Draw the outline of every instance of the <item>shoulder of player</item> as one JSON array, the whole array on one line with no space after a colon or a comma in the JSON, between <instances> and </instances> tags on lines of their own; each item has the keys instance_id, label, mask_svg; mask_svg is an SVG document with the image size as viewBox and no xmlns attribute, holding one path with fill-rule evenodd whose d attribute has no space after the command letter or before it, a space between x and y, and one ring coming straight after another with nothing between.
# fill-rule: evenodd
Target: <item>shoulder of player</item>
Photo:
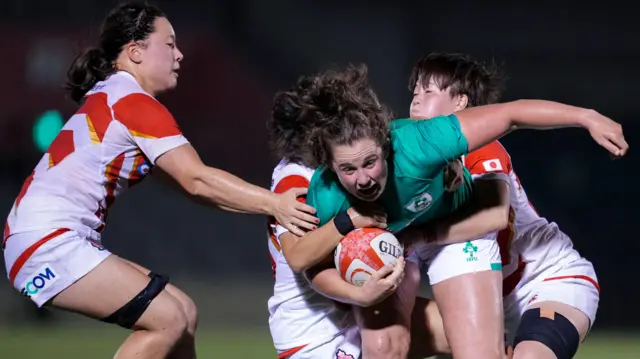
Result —
<instances>
[{"instance_id":1,"label":"shoulder of player","mask_svg":"<svg viewBox=\"0 0 640 359\"><path fill-rule=\"evenodd\" d=\"M145 92L132 75L129 74L123 71L119 71L107 78L106 80L98 82L92 89L87 92L87 96L99 93L103 93L107 95L108 99L108 105L111 107L128 96L134 94L142 94L158 103L158 105L163 106L152 97L152 96Z\"/></svg>"},{"instance_id":2,"label":"shoulder of player","mask_svg":"<svg viewBox=\"0 0 640 359\"><path fill-rule=\"evenodd\" d=\"M308 196L316 200L322 200L329 199L333 201L342 198L347 198L346 192L340 184L335 172L325 166L320 166L315 171L310 182Z\"/></svg>"},{"instance_id":3,"label":"shoulder of player","mask_svg":"<svg viewBox=\"0 0 640 359\"><path fill-rule=\"evenodd\" d=\"M283 159L273 170L271 187L274 192L279 193L284 192L289 189L297 187L309 187L312 178L315 171L316 170L293 162L289 162Z\"/></svg>"},{"instance_id":4,"label":"shoulder of player","mask_svg":"<svg viewBox=\"0 0 640 359\"><path fill-rule=\"evenodd\" d=\"M465 158L469 159L492 158L509 159L510 156L504 147L498 141L494 141L476 150L469 153Z\"/></svg>"},{"instance_id":5,"label":"shoulder of player","mask_svg":"<svg viewBox=\"0 0 640 359\"><path fill-rule=\"evenodd\" d=\"M403 136L414 136L420 132L427 132L436 131L445 126L450 126L455 123L457 123L457 118L454 114L446 116L443 115L428 119L419 120L407 118L396 119L390 122L391 141L395 141L402 140Z\"/></svg>"},{"instance_id":6,"label":"shoulder of player","mask_svg":"<svg viewBox=\"0 0 640 359\"><path fill-rule=\"evenodd\" d=\"M113 112L113 117L127 128L135 136L150 138L161 138L179 135L183 135L173 116L165 106L148 94L144 92L128 92L124 91L113 97L109 98Z\"/></svg>"},{"instance_id":7,"label":"shoulder of player","mask_svg":"<svg viewBox=\"0 0 640 359\"><path fill-rule=\"evenodd\" d=\"M316 215L320 221L320 226L328 223L339 211L344 210L350 207L349 200L349 196L340 183L335 172L324 166L320 166L315 172L312 178L307 195L307 203L317 209Z\"/></svg>"},{"instance_id":8,"label":"shoulder of player","mask_svg":"<svg viewBox=\"0 0 640 359\"><path fill-rule=\"evenodd\" d=\"M495 141L488 144L483 147L471 152L463 158L465 166L471 173L478 172L493 172L498 171L509 172L512 168L511 159L509 154L499 141Z\"/></svg>"}]
</instances>

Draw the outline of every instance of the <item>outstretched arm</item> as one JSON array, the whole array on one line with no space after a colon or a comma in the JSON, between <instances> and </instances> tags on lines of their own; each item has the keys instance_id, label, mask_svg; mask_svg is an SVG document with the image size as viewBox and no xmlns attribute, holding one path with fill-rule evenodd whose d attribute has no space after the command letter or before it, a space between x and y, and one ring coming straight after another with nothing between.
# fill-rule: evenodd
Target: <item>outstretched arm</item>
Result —
<instances>
[{"instance_id":1,"label":"outstretched arm","mask_svg":"<svg viewBox=\"0 0 640 359\"><path fill-rule=\"evenodd\" d=\"M548 129L566 127L582 127L588 129L591 135L595 141L615 156L623 156L629 148L624 138L621 125L595 111L550 101L538 100L519 100L511 102L469 108L455 114L459 119L461 131L468 141L468 151L473 151L503 136L513 130L521 128Z\"/></svg>"},{"instance_id":2,"label":"outstretched arm","mask_svg":"<svg viewBox=\"0 0 640 359\"><path fill-rule=\"evenodd\" d=\"M273 215L284 226L295 233L303 234L300 228L313 229L318 220L313 216L315 209L303 203L297 202L297 197L306 194L306 188L295 188L281 194L276 194L265 189L251 184L225 171L204 165L193 147L189 143L168 151L157 158L156 164L169 175L190 195L201 201L204 201L219 208L235 212Z\"/></svg>"}]
</instances>

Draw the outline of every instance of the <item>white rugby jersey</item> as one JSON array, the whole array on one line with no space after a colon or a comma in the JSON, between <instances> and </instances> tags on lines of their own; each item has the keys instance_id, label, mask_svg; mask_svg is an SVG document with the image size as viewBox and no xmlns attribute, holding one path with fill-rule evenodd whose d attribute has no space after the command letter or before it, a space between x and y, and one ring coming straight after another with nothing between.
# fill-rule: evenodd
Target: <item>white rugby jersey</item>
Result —
<instances>
[{"instance_id":1,"label":"white rugby jersey","mask_svg":"<svg viewBox=\"0 0 640 359\"><path fill-rule=\"evenodd\" d=\"M528 273L537 273L544 272L546 267L551 270L565 262L569 262L580 258L579 254L573 249L573 245L569 238L561 232L556 224L540 217L530 202L513 168L510 156L499 142L495 141L463 157L464 164L474 179L482 178L489 179L501 179L508 182L510 186L510 200L511 204L508 223L506 228L498 232L497 239L500 249L503 268L503 293L506 297L517 287L531 279L526 277Z\"/></svg>"},{"instance_id":2,"label":"white rugby jersey","mask_svg":"<svg viewBox=\"0 0 640 359\"><path fill-rule=\"evenodd\" d=\"M355 324L351 311L345 311L336 306L335 302L312 289L303 274L295 274L287 263L280 246L279 237L288 230L276 223L275 218L270 218L268 245L275 279L273 296L268 300L270 330L276 350L287 350L308 344L326 338L332 337ZM301 187L307 188L315 170L282 160L273 171L271 190L276 193L282 193L292 188Z\"/></svg>"},{"instance_id":3,"label":"white rugby jersey","mask_svg":"<svg viewBox=\"0 0 640 359\"><path fill-rule=\"evenodd\" d=\"M131 74L121 71L112 75L104 81L98 83L87 93L79 110L69 119L24 184L8 216L5 226L3 244L11 234L29 231L62 228L72 229L89 238L98 239L104 227L109 208L120 193L144 179L159 156L172 149L188 143L169 111L158 101L143 90Z\"/></svg>"}]
</instances>

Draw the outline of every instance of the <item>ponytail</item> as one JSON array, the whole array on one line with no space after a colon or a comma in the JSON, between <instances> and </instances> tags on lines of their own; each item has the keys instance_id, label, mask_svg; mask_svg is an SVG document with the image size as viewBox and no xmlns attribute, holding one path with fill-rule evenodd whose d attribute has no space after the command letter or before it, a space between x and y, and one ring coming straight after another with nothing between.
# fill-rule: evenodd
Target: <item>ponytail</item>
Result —
<instances>
[{"instance_id":1,"label":"ponytail","mask_svg":"<svg viewBox=\"0 0 640 359\"><path fill-rule=\"evenodd\" d=\"M76 57L72 63L67 73L67 82L65 87L69 93L70 98L75 102L79 103L87 92L94 87L97 82L105 80L110 75L114 73L115 69L111 61L106 59L102 50L94 47L86 50Z\"/></svg>"}]
</instances>

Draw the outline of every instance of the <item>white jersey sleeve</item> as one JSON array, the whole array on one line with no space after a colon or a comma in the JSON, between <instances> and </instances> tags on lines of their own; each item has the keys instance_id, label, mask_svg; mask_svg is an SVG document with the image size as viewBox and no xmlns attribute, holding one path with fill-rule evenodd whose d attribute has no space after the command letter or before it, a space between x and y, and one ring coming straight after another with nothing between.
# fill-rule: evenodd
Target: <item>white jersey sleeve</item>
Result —
<instances>
[{"instance_id":1,"label":"white jersey sleeve","mask_svg":"<svg viewBox=\"0 0 640 359\"><path fill-rule=\"evenodd\" d=\"M159 156L174 148L188 143L168 110L145 91L131 74L120 70L94 86L83 99L82 105L64 125L24 184L7 219L3 237L5 242L12 234L56 228L71 229L88 238L98 239L105 226L108 212L117 197L127 189L142 181L148 174Z\"/></svg>"}]
</instances>

